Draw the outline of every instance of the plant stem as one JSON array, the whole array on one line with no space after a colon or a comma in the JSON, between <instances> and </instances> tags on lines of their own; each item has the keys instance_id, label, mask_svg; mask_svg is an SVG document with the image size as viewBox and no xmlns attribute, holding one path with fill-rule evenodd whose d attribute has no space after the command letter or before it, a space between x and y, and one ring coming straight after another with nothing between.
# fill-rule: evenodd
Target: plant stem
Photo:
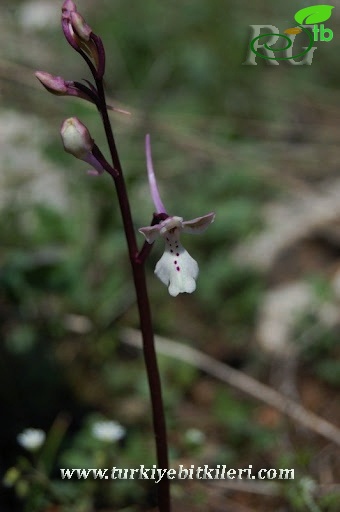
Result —
<instances>
[{"instance_id":1,"label":"plant stem","mask_svg":"<svg viewBox=\"0 0 340 512\"><path fill-rule=\"evenodd\" d=\"M102 80L96 80L99 99L99 110L101 115L112 159L113 166L118 175L112 175L115 184L126 237L136 294L143 342L143 350L151 398L154 434L155 438L158 468L167 470L169 466L168 459L168 450L165 417L160 377L154 343L154 338L151 312L147 289L145 273L145 258L140 258L138 250L127 191L120 161L107 111L105 95ZM158 484L158 504L160 512L170 512L170 487L168 478L162 478Z\"/></svg>"}]
</instances>

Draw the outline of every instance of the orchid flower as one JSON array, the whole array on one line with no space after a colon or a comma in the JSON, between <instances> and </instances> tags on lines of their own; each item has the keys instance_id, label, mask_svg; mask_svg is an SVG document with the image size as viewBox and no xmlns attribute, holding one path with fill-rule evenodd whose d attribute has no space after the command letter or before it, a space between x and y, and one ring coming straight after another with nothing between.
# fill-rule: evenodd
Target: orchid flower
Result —
<instances>
[{"instance_id":1,"label":"orchid flower","mask_svg":"<svg viewBox=\"0 0 340 512\"><path fill-rule=\"evenodd\" d=\"M170 295L175 296L182 292L191 293L196 289L196 280L198 276L199 270L197 263L180 243L180 233L200 234L204 232L207 228L214 220L215 216L214 211L208 214L185 222L182 217L168 215L160 197L153 167L150 144L150 138L148 134L146 137L146 155L148 176L151 194L157 213L166 217L159 224L140 228L139 230L145 237L148 243L152 244L159 235L165 240L165 250L161 258L156 265L155 272L157 276L168 288Z\"/></svg>"}]
</instances>

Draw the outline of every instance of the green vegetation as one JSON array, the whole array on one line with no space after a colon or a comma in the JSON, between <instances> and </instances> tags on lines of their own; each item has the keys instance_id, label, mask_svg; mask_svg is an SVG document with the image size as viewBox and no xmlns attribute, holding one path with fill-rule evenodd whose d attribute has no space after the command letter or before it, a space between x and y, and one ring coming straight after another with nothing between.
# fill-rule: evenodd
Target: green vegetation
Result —
<instances>
[{"instance_id":1,"label":"green vegetation","mask_svg":"<svg viewBox=\"0 0 340 512\"><path fill-rule=\"evenodd\" d=\"M290 279L290 262L283 262L280 277L260 271L232 256L236 246L262 233L269 221L263 208L294 193L296 184L304 194L338 172L338 156L339 130L338 68L339 36L328 43L319 43L311 66L270 65L259 61L257 66L242 66L248 50L249 24L271 23L283 29L292 25L297 2L274 3L212 0L157 2L99 0L79 7L94 30L103 37L107 53L107 89L112 101L131 111L131 116L111 114L125 171L137 230L149 222L154 208L147 190L143 135L151 132L154 164L163 198L171 213L189 219L215 210L216 220L204 237L183 237L183 244L199 261L200 273L196 294L171 298L152 272L163 247L156 243L148 262L148 281L156 334L189 344L273 387L285 384L272 378L276 368L285 364L262 351L255 339L257 314L267 288ZM121 332L125 327L139 327L126 247L110 178L88 178L86 166L63 153L58 131L63 119L74 114L86 123L101 148L104 139L95 109L73 99L51 96L33 82L31 71L42 68L71 79L86 75L77 58L64 43L59 27L47 27L31 32L17 23L22 2L15 2L7 13L8 69L1 64L2 110L37 119L45 134L37 142L29 129L3 142L1 170L5 177L0 220L0 380L2 469L7 487L4 505L28 512L85 512L105 510L132 512L148 511L155 503L154 483L145 481L61 481L59 467L127 467L152 466L154 459L148 388L141 352L122 343ZM333 492L320 492L320 468L326 467L329 487L337 480L329 442L300 430L274 411L204 374L194 366L160 356L172 465L225 464L232 468L296 468L296 480L264 500L268 510L335 512L338 501ZM305 406L334 421L324 403L335 403L339 382L338 327L321 325L313 310L299 317L293 331L298 353L294 380L299 391L311 386L315 395L299 398ZM216 488L214 500L206 482L195 481L187 494L185 483L175 481L172 498L192 510L221 510L227 491ZM104 418L116 420L126 428L126 436L109 447L91 435L91 424ZM40 453L22 453L15 436L26 427L42 428L48 437ZM336 251L331 263L313 273L318 305L330 300L329 277L339 259ZM238 491L227 495L231 502L245 504L252 511L264 511L260 497ZM36 194L37 177L58 176L60 189L47 181ZM205 441L195 443L185 437L190 428L203 432ZM335 32L335 10L327 23ZM23 71L16 76L10 63ZM303 268L298 278L307 278Z\"/></svg>"}]
</instances>

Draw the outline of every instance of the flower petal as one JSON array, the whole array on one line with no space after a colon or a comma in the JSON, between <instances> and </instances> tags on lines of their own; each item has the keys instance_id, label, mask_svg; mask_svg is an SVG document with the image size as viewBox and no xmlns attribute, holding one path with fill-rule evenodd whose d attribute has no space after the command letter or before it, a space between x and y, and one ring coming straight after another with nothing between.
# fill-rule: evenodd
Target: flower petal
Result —
<instances>
[{"instance_id":1,"label":"flower petal","mask_svg":"<svg viewBox=\"0 0 340 512\"><path fill-rule=\"evenodd\" d=\"M86 171L87 175L92 176L96 176L96 177L101 175L104 171L104 170L100 172L94 169L90 169Z\"/></svg>"},{"instance_id":2,"label":"flower petal","mask_svg":"<svg viewBox=\"0 0 340 512\"><path fill-rule=\"evenodd\" d=\"M165 240L166 244L164 254L158 262L155 269L155 273L160 280L168 287L170 295L176 296L180 293L192 293L196 288L196 281L199 271L198 264L190 255L179 242L178 233L178 229L173 233L166 233Z\"/></svg>"},{"instance_id":3,"label":"flower petal","mask_svg":"<svg viewBox=\"0 0 340 512\"><path fill-rule=\"evenodd\" d=\"M153 201L156 208L157 213L167 213L163 203L160 197L157 182L154 171L151 152L150 136L151 135L147 134L145 140L145 147L146 153L147 167L148 177L151 195Z\"/></svg>"},{"instance_id":4,"label":"flower petal","mask_svg":"<svg viewBox=\"0 0 340 512\"><path fill-rule=\"evenodd\" d=\"M200 234L204 232L210 224L214 221L215 217L215 214L216 213L212 212L208 214L188 221L184 221L183 224L183 232L191 234Z\"/></svg>"},{"instance_id":5,"label":"flower petal","mask_svg":"<svg viewBox=\"0 0 340 512\"><path fill-rule=\"evenodd\" d=\"M138 231L144 235L146 239L149 244L152 244L155 240L160 234L161 226L162 228L162 223L154 226L149 226L140 228Z\"/></svg>"}]
</instances>

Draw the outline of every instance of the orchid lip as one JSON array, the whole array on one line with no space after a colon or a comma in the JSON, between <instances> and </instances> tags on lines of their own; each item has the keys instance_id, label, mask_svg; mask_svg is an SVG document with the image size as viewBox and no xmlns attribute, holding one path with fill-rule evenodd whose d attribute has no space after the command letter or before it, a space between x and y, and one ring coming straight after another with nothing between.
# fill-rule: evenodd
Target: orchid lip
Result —
<instances>
[{"instance_id":1,"label":"orchid lip","mask_svg":"<svg viewBox=\"0 0 340 512\"><path fill-rule=\"evenodd\" d=\"M176 296L180 293L192 293L196 288L196 280L198 276L199 270L197 262L193 259L180 242L180 235L181 231L195 234L202 233L214 220L215 214L212 212L204 216L188 221L183 221L183 217L175 216L169 217L154 226L149 226L138 229L145 237L148 243L152 244L159 235L165 240L165 249L162 256L156 265L155 272L157 276L168 288L170 295Z\"/></svg>"}]
</instances>

